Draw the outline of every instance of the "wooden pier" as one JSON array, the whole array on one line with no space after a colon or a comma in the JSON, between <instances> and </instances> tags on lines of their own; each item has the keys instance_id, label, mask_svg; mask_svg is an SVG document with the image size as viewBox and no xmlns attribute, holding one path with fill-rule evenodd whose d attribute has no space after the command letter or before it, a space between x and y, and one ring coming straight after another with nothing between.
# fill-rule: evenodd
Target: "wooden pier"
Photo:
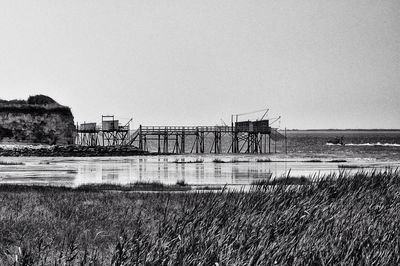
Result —
<instances>
[{"instance_id":1,"label":"wooden pier","mask_svg":"<svg viewBox=\"0 0 400 266\"><path fill-rule=\"evenodd\" d=\"M146 126L140 125L138 129L134 131L130 131L129 124L130 120L126 125L122 125L112 116L102 116L102 121L101 126L97 126L96 123L85 123L77 126L76 144L86 146L137 146L140 150L163 154L176 154L195 153L199 154L210 153L216 154L227 153L271 153L277 151L277 143L281 143L287 138L283 134L279 133L277 129L270 127L269 120L263 120L232 122L231 126Z\"/></svg>"},{"instance_id":2,"label":"wooden pier","mask_svg":"<svg viewBox=\"0 0 400 266\"><path fill-rule=\"evenodd\" d=\"M129 145L137 144L139 148L145 151L149 151L149 142L155 143L155 148L154 152L161 154L208 153L220 154L221 153L272 153L274 147L276 153L276 143L285 139L285 136L281 134L274 128L268 127L268 120L252 122L248 121L242 122L238 122L233 126L146 126L140 125L139 129L130 136Z\"/></svg>"}]
</instances>

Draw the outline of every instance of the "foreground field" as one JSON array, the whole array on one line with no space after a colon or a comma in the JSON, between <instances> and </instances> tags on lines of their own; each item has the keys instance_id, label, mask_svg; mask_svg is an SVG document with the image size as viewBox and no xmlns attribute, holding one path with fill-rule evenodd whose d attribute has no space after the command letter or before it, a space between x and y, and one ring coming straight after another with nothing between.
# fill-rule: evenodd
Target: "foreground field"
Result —
<instances>
[{"instance_id":1,"label":"foreground field","mask_svg":"<svg viewBox=\"0 0 400 266\"><path fill-rule=\"evenodd\" d=\"M398 265L400 261L400 172L387 171L369 174L364 173L337 178L327 177L323 180L294 187L283 184L275 186L257 186L250 192L238 192L140 193L92 190L87 187L76 190L63 188L0 185L0 265L7 265L159 265L257 265L261 264L296 265L328 265L337 264Z\"/></svg>"}]
</instances>

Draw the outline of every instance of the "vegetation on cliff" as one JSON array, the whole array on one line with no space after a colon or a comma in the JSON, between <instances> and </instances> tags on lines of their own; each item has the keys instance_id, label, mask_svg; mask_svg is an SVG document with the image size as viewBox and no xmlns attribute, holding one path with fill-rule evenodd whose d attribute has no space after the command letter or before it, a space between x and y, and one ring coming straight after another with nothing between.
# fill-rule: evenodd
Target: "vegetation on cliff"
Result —
<instances>
[{"instance_id":1,"label":"vegetation on cliff","mask_svg":"<svg viewBox=\"0 0 400 266\"><path fill-rule=\"evenodd\" d=\"M70 108L66 106L61 105L51 98L47 96L43 95L34 95L36 96L31 96L26 100L8 100L10 101L0 99L0 112L14 112L34 114L53 113L57 113L68 116L73 116Z\"/></svg>"},{"instance_id":2,"label":"vegetation on cliff","mask_svg":"<svg viewBox=\"0 0 400 266\"><path fill-rule=\"evenodd\" d=\"M73 144L75 126L74 125L74 119L70 108L66 106L61 105L51 98L43 95L30 96L27 100L0 100L0 141L30 143L53 144Z\"/></svg>"}]
</instances>

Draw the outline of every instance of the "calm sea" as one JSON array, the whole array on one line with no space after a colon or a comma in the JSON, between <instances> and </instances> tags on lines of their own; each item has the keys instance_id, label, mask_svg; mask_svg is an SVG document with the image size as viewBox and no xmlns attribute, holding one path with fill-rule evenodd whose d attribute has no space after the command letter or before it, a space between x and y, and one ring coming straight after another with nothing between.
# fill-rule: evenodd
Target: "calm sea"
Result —
<instances>
[{"instance_id":1,"label":"calm sea","mask_svg":"<svg viewBox=\"0 0 400 266\"><path fill-rule=\"evenodd\" d=\"M327 158L333 157L338 158L351 158L369 160L397 161L400 160L400 131L291 131L287 133L288 139L288 152L292 157L301 156ZM331 145L327 143L327 141L338 137L343 137L345 145Z\"/></svg>"},{"instance_id":2,"label":"calm sea","mask_svg":"<svg viewBox=\"0 0 400 266\"><path fill-rule=\"evenodd\" d=\"M0 183L30 183L74 186L87 183L116 183L125 184L139 181L146 182L160 182L168 184L173 184L180 180L192 185L220 185L224 184L245 185L250 184L254 181L270 177L274 178L288 175L295 176L310 176L321 175L343 171L370 171L375 169L398 168L400 164L400 131L288 131L287 148L282 142L271 146L271 154L239 155L223 154L219 155L209 154L201 155L191 154L167 156L98 157L82 158L74 157L66 158L18 157L14 158L6 157L0 158L0 162L7 162L0 165ZM331 145L326 141L343 136L346 145ZM149 143L150 148L154 148L154 143ZM186 150L190 151L189 142Z\"/></svg>"}]
</instances>

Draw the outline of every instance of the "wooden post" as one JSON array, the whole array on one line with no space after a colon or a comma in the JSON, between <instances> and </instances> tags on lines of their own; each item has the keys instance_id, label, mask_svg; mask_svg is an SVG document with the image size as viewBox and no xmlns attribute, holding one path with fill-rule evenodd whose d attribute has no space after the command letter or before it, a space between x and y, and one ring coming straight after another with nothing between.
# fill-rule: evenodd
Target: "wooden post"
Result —
<instances>
[{"instance_id":1,"label":"wooden post","mask_svg":"<svg viewBox=\"0 0 400 266\"><path fill-rule=\"evenodd\" d=\"M249 153L250 151L250 133L247 133L247 148L246 153Z\"/></svg>"},{"instance_id":2,"label":"wooden post","mask_svg":"<svg viewBox=\"0 0 400 266\"><path fill-rule=\"evenodd\" d=\"M182 130L181 141L181 153L185 153L185 130L184 126Z\"/></svg>"},{"instance_id":3,"label":"wooden post","mask_svg":"<svg viewBox=\"0 0 400 266\"><path fill-rule=\"evenodd\" d=\"M168 134L167 130L165 130L164 135L164 153L168 153L169 152L168 149Z\"/></svg>"},{"instance_id":4,"label":"wooden post","mask_svg":"<svg viewBox=\"0 0 400 266\"><path fill-rule=\"evenodd\" d=\"M235 137L235 131L233 121L233 115L231 115L231 131L232 137L231 141L232 153L236 153Z\"/></svg>"},{"instance_id":5,"label":"wooden post","mask_svg":"<svg viewBox=\"0 0 400 266\"><path fill-rule=\"evenodd\" d=\"M142 150L143 150L143 142L142 129L142 125L140 125L139 128L139 149ZM104 142L104 137L103 139L103 144ZM103 145L104 147L104 144Z\"/></svg>"},{"instance_id":6,"label":"wooden post","mask_svg":"<svg viewBox=\"0 0 400 266\"><path fill-rule=\"evenodd\" d=\"M287 155L287 137L286 126L285 129L285 152Z\"/></svg>"},{"instance_id":7,"label":"wooden post","mask_svg":"<svg viewBox=\"0 0 400 266\"><path fill-rule=\"evenodd\" d=\"M196 153L199 153L199 130L197 126L196 128L196 140L195 138L196 146Z\"/></svg>"},{"instance_id":8,"label":"wooden post","mask_svg":"<svg viewBox=\"0 0 400 266\"><path fill-rule=\"evenodd\" d=\"M214 131L214 153L217 154L218 139L217 131Z\"/></svg>"},{"instance_id":9,"label":"wooden post","mask_svg":"<svg viewBox=\"0 0 400 266\"><path fill-rule=\"evenodd\" d=\"M175 144L176 150L176 154L179 154L180 153L179 144L179 138L178 133L176 133Z\"/></svg>"},{"instance_id":10,"label":"wooden post","mask_svg":"<svg viewBox=\"0 0 400 266\"><path fill-rule=\"evenodd\" d=\"M204 131L201 131L200 136L201 134L200 141L200 152L203 153L204 153L205 144L204 141L205 143L204 135Z\"/></svg>"},{"instance_id":11,"label":"wooden post","mask_svg":"<svg viewBox=\"0 0 400 266\"><path fill-rule=\"evenodd\" d=\"M268 152L271 153L271 135L268 135Z\"/></svg>"},{"instance_id":12,"label":"wooden post","mask_svg":"<svg viewBox=\"0 0 400 266\"><path fill-rule=\"evenodd\" d=\"M161 136L162 135L158 134L158 154L162 153L161 152L161 148L160 146L161 144L161 139L160 141Z\"/></svg>"}]
</instances>

